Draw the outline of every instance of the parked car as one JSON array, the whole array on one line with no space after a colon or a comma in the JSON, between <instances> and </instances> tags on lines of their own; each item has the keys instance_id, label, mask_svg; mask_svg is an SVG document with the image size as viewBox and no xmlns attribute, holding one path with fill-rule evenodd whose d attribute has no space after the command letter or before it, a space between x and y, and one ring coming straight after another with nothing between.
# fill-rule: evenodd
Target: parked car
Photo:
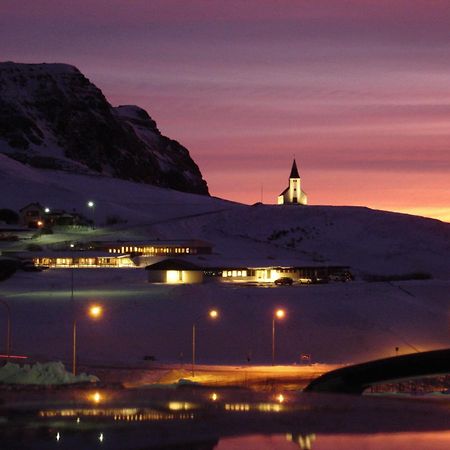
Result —
<instances>
[{"instance_id":1,"label":"parked car","mask_svg":"<svg viewBox=\"0 0 450 450\"><path fill-rule=\"evenodd\" d=\"M280 286L287 285L289 286L293 284L293 279L289 277L282 277L274 281L275 285Z\"/></svg>"}]
</instances>

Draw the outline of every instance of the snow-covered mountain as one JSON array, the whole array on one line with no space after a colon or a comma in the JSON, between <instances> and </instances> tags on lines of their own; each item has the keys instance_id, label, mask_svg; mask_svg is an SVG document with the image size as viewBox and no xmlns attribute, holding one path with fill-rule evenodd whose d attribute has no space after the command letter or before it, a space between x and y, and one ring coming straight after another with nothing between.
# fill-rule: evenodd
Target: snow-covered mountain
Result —
<instances>
[{"instance_id":1,"label":"snow-covered mountain","mask_svg":"<svg viewBox=\"0 0 450 450\"><path fill-rule=\"evenodd\" d=\"M100 174L200 194L208 194L208 189L198 167L190 157L188 150L177 142L162 135L146 111L136 106L121 106L114 108L107 101L100 90L93 84L75 67L63 64L20 64L8 62L0 64L0 152L29 166L80 173Z\"/></svg>"}]
</instances>

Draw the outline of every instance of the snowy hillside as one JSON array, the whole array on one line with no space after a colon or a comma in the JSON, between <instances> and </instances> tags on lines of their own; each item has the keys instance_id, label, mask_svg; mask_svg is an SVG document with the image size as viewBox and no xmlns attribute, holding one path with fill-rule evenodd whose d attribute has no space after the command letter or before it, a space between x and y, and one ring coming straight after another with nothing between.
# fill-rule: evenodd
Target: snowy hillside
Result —
<instances>
[{"instance_id":1,"label":"snowy hillside","mask_svg":"<svg viewBox=\"0 0 450 450\"><path fill-rule=\"evenodd\" d=\"M214 254L190 258L201 264L291 265L296 264L349 264L357 277L356 282L292 287L258 287L215 284L177 286L149 284L144 269L95 269L77 270L74 277L75 297L79 315L90 301L104 303L106 319L96 323L80 320L80 362L141 362L144 355L153 355L160 361L185 363L189 360L191 325L198 320L198 361L221 363L269 363L271 347L271 322L274 309L281 306L287 309L288 319L277 326L277 361L285 363L298 362L300 353L311 354L315 362L352 362L394 354L396 346L403 353L445 347L449 341L448 323L450 270L450 224L424 218L354 207L243 205L205 196L185 193L103 176L81 175L31 168L0 154L0 176L1 208L19 209L33 200L51 208L75 209L89 216L86 201L94 199L96 228L76 235L62 234L45 235L32 241L43 246L51 242L72 239L204 239L214 244ZM13 321L13 351L44 359L70 359L70 319L72 310L69 271L62 269L33 273L19 272L0 284L1 295L11 306ZM364 274L404 274L414 271L428 272L435 279L394 283L368 283L360 280ZM221 320L213 325L203 319L209 307L220 308ZM107 227L101 226L111 214L127 222ZM4 316L0 316L0 327L4 326Z\"/></svg>"},{"instance_id":2,"label":"snowy hillside","mask_svg":"<svg viewBox=\"0 0 450 450\"><path fill-rule=\"evenodd\" d=\"M0 152L34 167L57 169L77 173L98 173L128 180L132 180L199 194L208 194L208 189L198 167L190 157L188 150L177 142L162 135L146 111L136 106L111 107L100 90L94 85L75 67L63 64L19 64L8 62L0 64Z\"/></svg>"},{"instance_id":3,"label":"snowy hillside","mask_svg":"<svg viewBox=\"0 0 450 450\"><path fill-rule=\"evenodd\" d=\"M205 259L203 263L219 264L225 262L263 265L324 264L349 265L356 274L402 274L414 272L425 272L437 278L450 279L450 224L420 217L354 207L309 206L305 207L265 205L247 206L209 197L184 193L102 176L81 175L31 168L0 154L0 191L4 193L0 207L18 210L28 203L37 201L45 206L71 211L75 209L89 216L92 212L85 206L88 199L96 202L95 221L100 227L111 215L120 218L123 223L107 228L98 227L95 231L95 239L183 239L188 238L203 239L213 243L215 254ZM43 245L50 239L68 240L66 236L55 236L42 237Z\"/></svg>"}]
</instances>

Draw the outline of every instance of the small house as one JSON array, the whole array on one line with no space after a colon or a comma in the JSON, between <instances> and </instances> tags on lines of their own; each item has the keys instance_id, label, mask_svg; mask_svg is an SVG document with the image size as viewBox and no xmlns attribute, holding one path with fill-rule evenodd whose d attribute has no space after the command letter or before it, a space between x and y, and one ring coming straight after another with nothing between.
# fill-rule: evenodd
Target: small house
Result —
<instances>
[{"instance_id":1,"label":"small house","mask_svg":"<svg viewBox=\"0 0 450 450\"><path fill-rule=\"evenodd\" d=\"M19 210L19 221L20 225L30 228L42 228L45 224L45 210L43 206L38 203L31 203Z\"/></svg>"},{"instance_id":2,"label":"small house","mask_svg":"<svg viewBox=\"0 0 450 450\"><path fill-rule=\"evenodd\" d=\"M148 266L144 269L148 272L148 281L152 283L183 284L195 284L202 283L204 279L204 269L191 262L177 259L167 259Z\"/></svg>"}]
</instances>

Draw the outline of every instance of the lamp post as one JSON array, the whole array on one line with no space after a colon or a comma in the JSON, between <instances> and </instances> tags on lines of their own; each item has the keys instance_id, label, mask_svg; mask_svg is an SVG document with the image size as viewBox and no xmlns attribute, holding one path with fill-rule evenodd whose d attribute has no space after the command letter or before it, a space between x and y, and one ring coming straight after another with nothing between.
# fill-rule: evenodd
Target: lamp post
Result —
<instances>
[{"instance_id":1,"label":"lamp post","mask_svg":"<svg viewBox=\"0 0 450 450\"><path fill-rule=\"evenodd\" d=\"M277 309L274 313L273 317L272 318L272 366L276 365L275 364L275 329L276 319L277 319L281 320L285 318L286 314L285 310L281 309Z\"/></svg>"},{"instance_id":2,"label":"lamp post","mask_svg":"<svg viewBox=\"0 0 450 450\"><path fill-rule=\"evenodd\" d=\"M93 221L92 229L95 229L95 202L93 201L88 201L87 204L88 208L92 209L92 223Z\"/></svg>"},{"instance_id":3,"label":"lamp post","mask_svg":"<svg viewBox=\"0 0 450 450\"><path fill-rule=\"evenodd\" d=\"M9 304L5 301L1 299L0 300L0 304L1 304L6 308L7 314L7 323L6 344L6 349L7 359L8 361L10 356L11 350L11 310Z\"/></svg>"},{"instance_id":4,"label":"lamp post","mask_svg":"<svg viewBox=\"0 0 450 450\"><path fill-rule=\"evenodd\" d=\"M76 315L74 312L73 326L73 330L72 363L72 371L73 375L76 375L77 365L77 320ZM88 307L87 313L91 319L95 320L100 319L103 313L103 309L101 305L95 304Z\"/></svg>"},{"instance_id":5,"label":"lamp post","mask_svg":"<svg viewBox=\"0 0 450 450\"><path fill-rule=\"evenodd\" d=\"M196 325L195 321L192 326L192 366L191 370L192 374L192 377L195 377L196 352ZM218 310L214 309L213 309L208 312L209 319L210 318L214 320L218 318L219 314Z\"/></svg>"}]
</instances>

